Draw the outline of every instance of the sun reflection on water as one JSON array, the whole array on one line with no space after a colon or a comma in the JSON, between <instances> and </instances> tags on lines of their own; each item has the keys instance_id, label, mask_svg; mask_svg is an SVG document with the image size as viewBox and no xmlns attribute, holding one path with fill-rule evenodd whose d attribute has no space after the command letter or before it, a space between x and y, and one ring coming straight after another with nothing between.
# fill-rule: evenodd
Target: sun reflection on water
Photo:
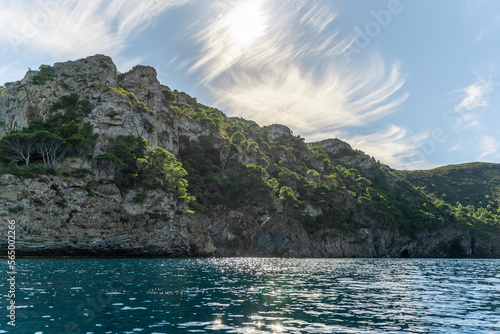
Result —
<instances>
[{"instance_id":1,"label":"sun reflection on water","mask_svg":"<svg viewBox=\"0 0 500 334\"><path fill-rule=\"evenodd\" d=\"M242 259L202 259L84 260L58 261L56 267L51 261L21 261L19 272L23 278L19 287L19 306L31 311L19 314L20 332L33 333L45 327L47 333L65 332L64 325L75 322L83 332L126 332L133 328L147 332L177 334L190 332L251 333L340 333L363 332L422 332L445 333L478 332L500 332L500 325L492 320L498 317L500 286L500 260L408 260L386 259L272 259L246 258ZM131 278L116 289L111 284L120 270L127 272ZM78 276L75 269L80 267L95 275Z\"/></svg>"}]
</instances>

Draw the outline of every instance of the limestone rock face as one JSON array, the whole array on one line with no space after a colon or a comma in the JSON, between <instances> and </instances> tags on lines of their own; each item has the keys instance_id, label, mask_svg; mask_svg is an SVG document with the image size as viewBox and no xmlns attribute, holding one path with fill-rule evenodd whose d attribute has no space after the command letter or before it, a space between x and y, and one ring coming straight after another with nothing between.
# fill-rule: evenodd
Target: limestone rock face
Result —
<instances>
[{"instance_id":1,"label":"limestone rock face","mask_svg":"<svg viewBox=\"0 0 500 334\"><path fill-rule=\"evenodd\" d=\"M287 216L277 199L261 205L243 206L238 209L223 205L210 206L210 212L192 213L187 205L172 194L161 189L147 190L138 186L128 190L119 189L114 180L117 170L111 166L101 166L95 159L71 157L57 164L60 175L43 175L27 179L8 174L0 174L0 216L0 234L5 235L9 221L15 221L17 228L16 253L21 255L164 256L273 256L296 257L446 257L463 256L500 257L497 232L491 231L491 238L466 230L449 228L423 233L412 239L395 231L378 227L373 221L356 212L354 192L341 187L329 200L333 207L344 207L359 226L340 233L337 228L325 226L320 235L306 231L305 226ZM83 59L54 64L53 71L44 82L34 84L33 77L39 75L40 71L29 71L22 80L12 83L0 93L0 136L24 128L33 119L46 119L51 115L50 106L61 97L74 93L91 103L92 109L82 121L91 123L99 136L93 153L94 157L107 149L111 139L121 135L145 136L150 147L160 146L178 157L182 150L199 141L201 136L212 136L221 162L235 158L242 163L266 166L269 162L256 152L246 154L242 147L230 146L227 132L218 131L175 109L191 104L196 100L184 93L177 92L177 103L175 107L165 101L166 86L159 84L154 68L139 65L120 75L110 57L97 55ZM316 160L317 154L310 151L301 138L294 137L289 127L275 124L263 128L262 140L272 137L275 144L266 151L275 152L274 159L293 167L306 165L316 173L307 174L311 183L328 169L323 160ZM331 158L359 169L368 170L374 166L369 156L353 152L350 145L336 138L313 143L325 148ZM307 204L296 213L307 221L321 218L324 212L318 205ZM253 122L235 118L244 129L259 127ZM1 238L0 249L6 249L7 238ZM329 185L337 185L338 180L331 178Z\"/></svg>"},{"instance_id":2,"label":"limestone rock face","mask_svg":"<svg viewBox=\"0 0 500 334\"><path fill-rule=\"evenodd\" d=\"M75 91L83 98L89 99L94 104L102 99L108 85L116 86L117 74L116 67L110 57L99 55L79 60L53 64L54 80L48 80L42 85L33 85L31 78L39 72L30 70L22 80L11 84L0 94L0 116L5 125L0 129L0 137L11 131L19 130L27 126L29 121L35 118L45 118L49 115L48 110L51 104L61 96L67 95Z\"/></svg>"},{"instance_id":3,"label":"limestone rock face","mask_svg":"<svg viewBox=\"0 0 500 334\"><path fill-rule=\"evenodd\" d=\"M275 138L288 137L292 136L292 132L291 129L286 126L278 124L275 124L271 125L262 127L264 131L270 134Z\"/></svg>"},{"instance_id":4,"label":"limestone rock face","mask_svg":"<svg viewBox=\"0 0 500 334\"><path fill-rule=\"evenodd\" d=\"M423 234L417 239L411 239L393 231L368 228L346 234L327 233L322 237L311 237L299 226L288 221L278 212L272 213L263 211L259 208L255 211L234 211L221 206L209 215L201 214L190 215L182 214L185 208L180 207L173 195L160 191L149 191L146 199L140 202L134 201L139 191L134 191L124 194L113 184L103 182L95 184L91 175L84 178L45 176L29 182L12 175L0 175L0 214L17 223L17 240L16 251L20 255L159 256L272 256L295 257L417 257L491 257L500 252L499 248L487 240L476 236L467 236L460 230L446 229L439 232ZM0 233L6 234L8 219L0 220ZM313 216L319 214L317 208L309 207L304 214ZM5 240L0 243L1 248L7 247Z\"/></svg>"},{"instance_id":5,"label":"limestone rock face","mask_svg":"<svg viewBox=\"0 0 500 334\"><path fill-rule=\"evenodd\" d=\"M348 144L336 138L334 139L328 139L313 143L316 145L324 147L329 150L330 153L335 155L339 153L342 149L345 149L352 150L351 146Z\"/></svg>"},{"instance_id":6,"label":"limestone rock face","mask_svg":"<svg viewBox=\"0 0 500 334\"><path fill-rule=\"evenodd\" d=\"M369 169L374 166L374 165L371 160L370 156L366 155L357 155L353 156L349 156L343 157L340 160L350 165L354 165L360 168L365 169Z\"/></svg>"}]
</instances>

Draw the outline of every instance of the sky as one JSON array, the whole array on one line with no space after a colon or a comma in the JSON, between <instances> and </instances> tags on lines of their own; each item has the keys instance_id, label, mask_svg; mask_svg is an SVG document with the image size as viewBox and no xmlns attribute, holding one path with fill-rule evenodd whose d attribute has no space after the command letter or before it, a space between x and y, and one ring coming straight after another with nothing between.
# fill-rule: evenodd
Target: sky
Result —
<instances>
[{"instance_id":1,"label":"sky","mask_svg":"<svg viewBox=\"0 0 500 334\"><path fill-rule=\"evenodd\" d=\"M261 126L278 123L286 125L308 142L337 137L396 169L426 169L444 165L479 161L500 163L500 97L498 84L500 69L500 1L492 0L240 0L84 0L0 0L0 83L21 80L28 68L37 69L40 65L79 59L96 54L104 54L112 57L120 72L126 72L137 64L153 66L161 83L197 98L200 103L218 108L230 116L238 116L255 121Z\"/></svg>"}]
</instances>

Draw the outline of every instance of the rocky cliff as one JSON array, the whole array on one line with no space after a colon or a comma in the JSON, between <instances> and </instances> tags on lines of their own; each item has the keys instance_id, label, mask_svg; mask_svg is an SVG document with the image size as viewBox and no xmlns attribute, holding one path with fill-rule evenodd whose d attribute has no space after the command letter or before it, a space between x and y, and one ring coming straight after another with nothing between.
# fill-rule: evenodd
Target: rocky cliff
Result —
<instances>
[{"instance_id":1,"label":"rocky cliff","mask_svg":"<svg viewBox=\"0 0 500 334\"><path fill-rule=\"evenodd\" d=\"M500 257L499 223L494 214L488 219L436 198L437 194L416 186L414 179L395 171L336 138L309 144L283 125L260 126L248 120L227 117L219 110L199 104L194 98L160 84L152 67L138 66L121 75L109 57L98 55L80 60L41 66L39 71L29 71L21 81L6 84L0 92L0 137L15 133L35 134L41 129L55 132L67 146L63 158L52 169L40 167L46 162L35 150L29 168L20 162L13 162L6 152L2 152L3 163L0 178L0 233L6 236L7 221L15 219L17 227L17 252L24 255L161 256L277 256L302 257ZM83 123L94 132L91 150L79 150L66 132L75 129L83 134ZM144 150L134 148L136 138L144 138L147 146ZM488 213L499 201L492 197ZM164 148L172 156L156 151L155 147ZM158 152L165 158L160 164L155 158ZM2 249L6 248L6 238L0 242Z\"/></svg>"}]
</instances>

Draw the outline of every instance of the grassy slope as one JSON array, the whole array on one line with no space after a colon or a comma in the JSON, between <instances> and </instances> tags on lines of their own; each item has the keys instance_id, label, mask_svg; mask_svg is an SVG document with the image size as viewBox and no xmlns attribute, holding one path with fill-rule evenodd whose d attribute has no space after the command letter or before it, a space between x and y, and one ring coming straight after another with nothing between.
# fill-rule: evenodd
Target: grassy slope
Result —
<instances>
[{"instance_id":1,"label":"grassy slope","mask_svg":"<svg viewBox=\"0 0 500 334\"><path fill-rule=\"evenodd\" d=\"M458 202L465 206L472 205L476 208L485 207L489 204L493 208L498 208L500 201L500 164L482 163L477 162L464 164L446 166L426 171L416 171L404 172L405 178L417 187L425 187L425 191L446 202L454 205Z\"/></svg>"}]
</instances>

